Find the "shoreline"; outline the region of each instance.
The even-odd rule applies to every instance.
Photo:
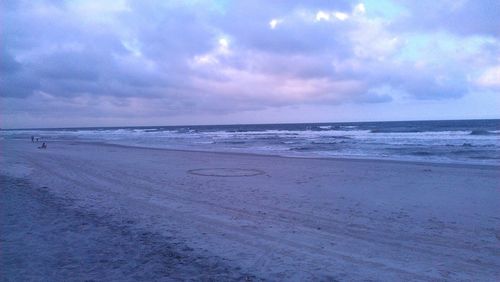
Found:
[[[319,157],[307,156],[290,156],[274,154],[243,152],[216,151],[200,150],[179,149],[169,148],[150,147],[144,146],[109,143],[101,141],[87,141],[77,140],[73,141],[65,140],[60,140],[54,141],[45,141],[48,142],[63,143],[72,144],[70,143],[86,145],[85,144],[104,146],[118,147],[139,149],[178,152],[196,153],[219,154],[225,155],[244,156],[269,157],[292,159],[321,160],[327,160],[343,162],[373,162],[402,164],[443,167],[459,167],[468,168],[491,169],[500,169],[500,164],[497,165],[493,164],[467,163],[451,162],[437,162],[427,161],[407,160],[387,159],[365,158],[335,157],[336,156],[329,157],[317,156]]]
[[[43,189],[60,199],[70,199],[74,208],[85,213],[129,221],[132,228],[163,236],[212,261],[219,258],[226,263],[230,277],[241,277],[240,272],[267,280],[471,280],[492,280],[500,275],[498,258],[500,234],[500,208],[497,203],[500,193],[498,179],[499,167],[422,164],[405,162],[298,158],[250,154],[182,151],[82,142],[51,142],[46,150],[37,149],[31,142],[14,142],[1,140],[0,174],[28,179],[32,190]],[[120,235],[98,235],[99,228],[113,225],[102,221],[102,225],[88,227],[92,235],[80,237],[93,242],[98,241],[121,240]],[[135,274],[127,273],[128,277],[147,275],[147,267],[162,262],[160,257],[151,257]],[[74,218],[69,218],[69,225],[64,225],[64,213],[51,217],[50,222],[59,222],[63,231],[79,222]],[[118,261],[133,261],[138,256],[130,256],[117,244]],[[96,251],[84,253],[76,248],[71,251],[75,257],[86,258]],[[20,199],[13,207],[30,207],[29,197]],[[43,237],[50,233],[40,225],[31,229]],[[164,273],[156,273],[152,280],[172,277]],[[152,253],[161,252],[162,246],[150,249]],[[45,249],[43,239],[34,244]],[[51,266],[51,271],[65,271],[57,266]],[[21,213],[12,212],[23,223]],[[216,278],[220,270],[206,276]],[[93,274],[99,273],[97,262]],[[44,217],[45,212],[34,213]]]

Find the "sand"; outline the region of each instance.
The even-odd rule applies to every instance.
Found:
[[[48,150],[40,150],[31,142],[1,140],[2,197],[0,275],[8,280],[110,280],[174,280],[178,279],[209,280],[283,280],[290,281],[319,280],[454,280],[494,281],[500,279],[500,168],[493,166],[452,165],[366,160],[306,159],[239,154],[162,150],[77,142],[50,142]]]

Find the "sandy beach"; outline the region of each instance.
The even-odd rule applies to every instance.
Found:
[[[387,161],[291,158],[242,154],[180,151],[141,148],[81,142],[50,142],[47,150],[37,149],[37,145],[26,141],[1,140],[1,229],[0,276],[7,281],[34,280],[210,280],[229,280],[312,281],[325,280],[427,281],[450,280],[494,281],[500,279],[500,166],[434,164]]]

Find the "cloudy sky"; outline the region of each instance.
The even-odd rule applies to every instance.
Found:
[[[291,0],[147,1],[1,1],[1,111],[0,128],[33,127],[205,124],[448,119],[500,118],[500,0],[425,0],[295,1]]]

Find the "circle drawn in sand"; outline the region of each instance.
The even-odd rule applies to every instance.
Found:
[[[228,177],[242,177],[255,176],[264,174],[264,172],[260,170],[254,169],[229,168],[209,168],[205,169],[198,169],[188,170],[187,172],[190,174],[202,176]]]

